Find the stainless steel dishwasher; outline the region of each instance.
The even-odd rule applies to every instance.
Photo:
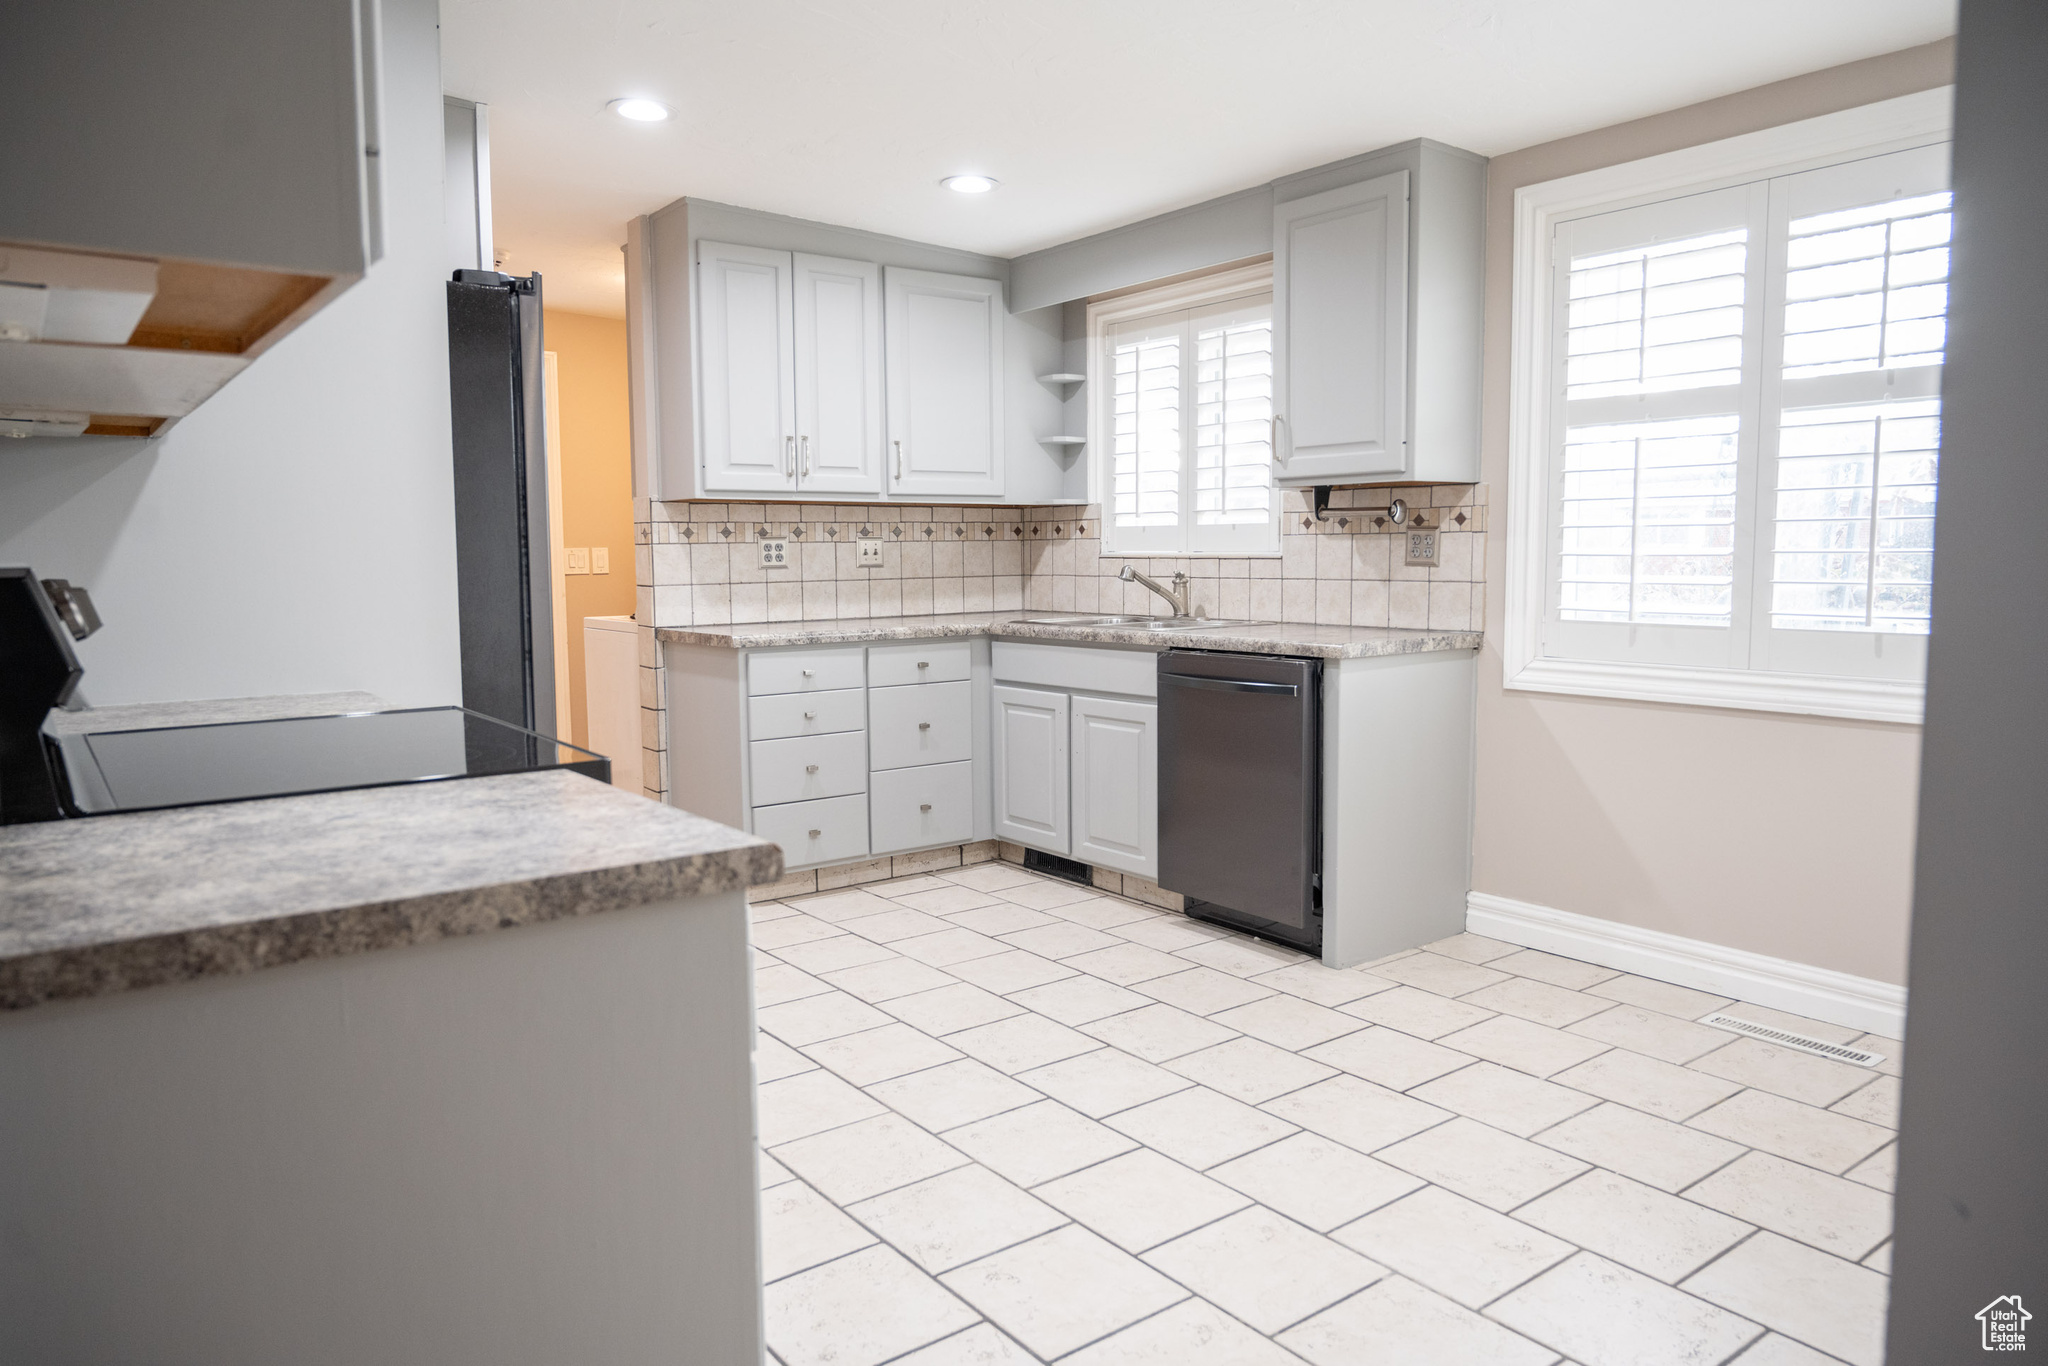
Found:
[[[1159,719],[1158,780],[1160,885],[1185,896],[1188,914],[1317,952],[1321,949],[1321,660],[1186,650],[1162,652],[1157,667]]]

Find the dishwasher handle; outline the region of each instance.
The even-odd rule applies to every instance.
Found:
[[[1300,686],[1290,684],[1191,676],[1162,672],[1157,675],[1160,683],[1194,688],[1230,692],[1300,696]]]

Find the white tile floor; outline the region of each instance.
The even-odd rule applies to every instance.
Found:
[[[1694,1023],[1718,1009],[1842,1043],[1856,1032],[1465,934],[1360,970],[1337,972],[1281,948],[996,862],[756,907],[767,1343],[781,1366],[992,1366],[996,1363],[1371,1366],[1375,1363],[1803,1366],[1880,1361],[1899,1047],[1890,1039],[1859,1037],[1888,1061],[1872,1070],[1812,1057]]]

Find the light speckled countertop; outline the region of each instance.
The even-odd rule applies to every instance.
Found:
[[[1007,611],[953,615],[750,623],[733,625],[658,628],[657,638],[669,642],[738,649],[977,636],[1081,644],[1135,645],[1153,649],[1184,648],[1339,659],[1399,654],[1478,649],[1482,633],[1276,623],[1197,630],[1160,630],[1052,625],[1030,620],[1032,614]],[[1075,614],[1039,613],[1043,617]]]
[[[758,885],[781,875],[781,850],[766,841],[569,772],[545,771],[0,827],[0,1010],[470,934]],[[172,725],[358,710],[367,693],[63,713],[65,725]]]

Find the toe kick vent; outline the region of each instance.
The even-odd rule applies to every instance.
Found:
[[[1700,1023],[1743,1034],[1811,1054],[1866,1067],[1872,1067],[1884,1060],[1883,1056],[1869,1051],[1829,1042],[1763,1025],[1725,1014],[1716,1013],[1702,1018]]]

